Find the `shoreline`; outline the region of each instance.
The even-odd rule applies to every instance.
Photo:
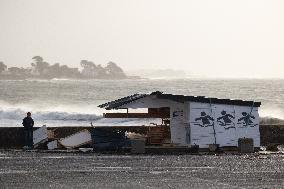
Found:
[[[0,163],[2,166],[0,172],[0,179],[3,188],[21,188],[24,186],[28,188],[114,188],[216,188],[283,188],[283,155],[262,155],[258,153],[239,155],[230,154],[204,155],[134,155],[127,154],[125,155],[88,153],[66,153],[62,152],[54,153],[46,152],[42,153],[17,151],[0,151]]]

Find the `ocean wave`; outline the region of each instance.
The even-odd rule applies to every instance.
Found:
[[[63,120],[78,121],[91,121],[96,120],[101,118],[103,116],[101,116],[94,114],[88,114],[80,113],[72,112],[74,113],[64,112],[60,112],[56,111],[52,112],[44,111],[39,111],[37,112],[32,112],[32,117],[36,120],[60,120],[65,121]],[[21,109],[7,110],[1,110],[0,108],[0,119],[4,119],[17,120],[23,119],[24,116],[25,118],[26,113],[27,112]]]
[[[99,121],[102,117],[102,113],[105,112],[103,109],[98,108],[94,105],[88,104],[83,105],[73,104],[74,105],[68,104],[60,104],[56,105],[43,102],[39,103],[35,102],[32,104],[13,104],[0,100],[0,119],[3,123],[3,120],[15,120],[19,121],[23,119],[28,111],[32,112],[32,116],[35,120],[40,121],[48,121],[46,122],[55,121],[59,121],[64,122],[68,121],[75,122],[85,121],[90,122]],[[284,113],[282,109],[278,107],[274,107],[265,105],[259,109],[260,119],[260,124],[284,124]],[[119,124],[123,124],[123,122],[129,122],[130,120],[123,119],[119,120]],[[131,121],[136,121],[135,119]]]
[[[47,120],[68,121],[97,121],[101,119],[102,117],[101,115],[95,114],[75,113],[55,111],[54,112],[42,111],[44,112],[39,111],[37,112],[32,112],[32,117],[37,120]],[[26,116],[26,111],[19,109],[11,110],[7,110],[5,111],[0,109],[0,119],[20,120],[21,119]],[[270,116],[266,116],[264,117],[260,117],[260,122],[263,124],[267,124],[284,123],[284,119],[274,117]],[[136,121],[140,119],[119,119],[120,124],[121,123],[126,122]],[[112,119],[107,119],[114,121],[118,121],[119,120]],[[142,117],[141,120],[143,120]],[[110,122],[112,121],[107,121]]]
[[[268,105],[265,106],[261,106],[259,109],[259,113],[260,117],[265,118],[272,118],[282,120],[284,120],[284,114],[283,110],[278,107],[272,107],[274,106],[268,107]]]

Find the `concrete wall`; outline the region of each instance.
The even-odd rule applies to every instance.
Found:
[[[276,143],[283,144],[284,146],[284,125],[260,125],[260,139],[261,145],[265,145],[264,146],[272,143]]]
[[[24,128],[22,127],[0,127],[0,148],[22,148],[24,145]],[[71,135],[84,129],[92,130],[91,129],[91,127],[51,127],[47,129],[50,129],[55,130],[55,137],[60,139]],[[129,126],[131,127],[122,127],[124,128],[119,127],[120,130],[139,133],[144,134],[148,131],[148,127],[133,127]],[[111,127],[114,128],[118,128],[116,127]],[[33,128],[36,129],[38,128]]]

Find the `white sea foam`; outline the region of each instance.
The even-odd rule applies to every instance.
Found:
[[[38,105],[20,104],[13,105],[2,101],[0,101],[0,119],[4,119],[17,120],[21,119],[25,116],[28,111],[32,112],[32,115],[34,119],[39,120],[67,120],[86,121],[90,121],[95,120],[101,118],[101,112],[99,109],[95,108],[91,110],[91,108],[89,107],[63,106],[45,106],[41,105],[37,106]]]
[[[259,113],[260,117],[272,118],[276,118],[279,119],[284,120],[284,111],[282,109],[275,107],[270,107],[264,106],[259,108]]]
[[[94,114],[84,114],[78,113],[58,112],[44,112],[36,111],[38,112],[33,112],[33,118],[39,120],[69,120],[86,121],[90,121],[95,120],[100,118],[101,116]],[[6,111],[4,111],[0,109],[0,119],[12,119],[17,120],[22,119],[25,115],[27,111],[21,110],[23,109],[18,109]]]
[[[4,101],[0,101],[0,120],[21,120],[25,116],[28,111],[32,112],[33,117],[35,120],[42,121],[52,120],[55,121],[94,121],[98,120],[102,117],[103,109],[97,108],[94,106],[87,106],[81,107],[74,105],[65,106],[63,105],[53,106],[55,105],[49,106],[44,103],[40,105],[30,104],[10,104]],[[284,120],[284,114],[283,110],[275,108],[270,108],[264,107],[259,109],[260,117],[265,118],[274,118]],[[129,124],[133,123],[134,120],[129,120]],[[123,122],[121,119],[121,123]],[[128,120],[125,121],[128,122]]]

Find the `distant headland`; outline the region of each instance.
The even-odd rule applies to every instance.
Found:
[[[106,66],[104,67],[99,64],[97,65],[91,61],[85,60],[81,60],[80,65],[82,69],[69,67],[66,65],[60,65],[58,62],[52,65],[47,62],[40,56],[35,56],[32,58],[33,62],[30,67],[25,68],[13,67],[9,67],[2,62],[0,62],[0,80],[8,80],[31,79],[52,79],[57,78],[80,79],[139,79],[139,76],[127,76],[121,67],[119,67],[116,63],[112,62],[108,62]]]

